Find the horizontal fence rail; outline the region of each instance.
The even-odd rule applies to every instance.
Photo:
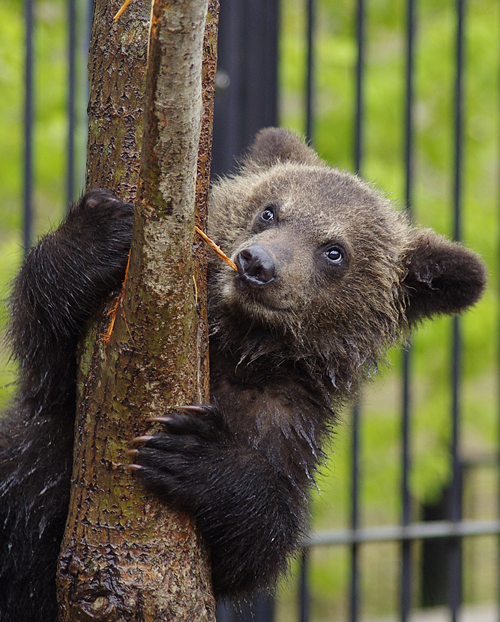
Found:
[[[412,523],[405,525],[396,525],[360,528],[353,530],[347,530],[324,531],[310,534],[304,541],[304,546],[339,545],[344,545],[377,542],[423,540],[441,538],[461,538],[475,536],[500,535],[500,520],[462,520],[460,521],[435,521]]]

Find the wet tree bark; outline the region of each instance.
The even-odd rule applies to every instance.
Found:
[[[125,468],[131,438],[155,431],[146,421],[147,416],[162,414],[178,405],[205,402],[208,398],[206,291],[203,275],[204,253],[194,236],[195,217],[202,226],[206,217],[216,43],[217,2],[210,0],[206,30],[207,0],[153,0],[149,47],[145,41],[149,28],[150,2],[135,0],[116,25],[111,20],[121,4],[98,0],[95,7],[90,68],[91,84],[87,186],[112,188],[129,201],[137,196],[130,263],[123,300],[118,306],[113,330],[109,331],[110,316],[105,312],[97,325],[91,326],[82,344],[73,477],[69,515],[60,560],[58,591],[61,621],[108,620],[213,620],[215,608],[206,549],[189,517],[169,510],[143,489],[138,480]],[[202,65],[203,51],[207,61]]]

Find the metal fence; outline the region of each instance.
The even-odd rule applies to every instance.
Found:
[[[350,518],[348,528],[312,534],[306,541],[300,564],[296,620],[312,620],[309,569],[310,549],[330,545],[347,545],[350,549],[350,570],[349,597],[346,618],[354,622],[362,619],[361,577],[363,570],[360,558],[360,548],[368,543],[390,541],[400,543],[399,612],[393,617],[404,622],[411,618],[411,610],[417,607],[412,581],[415,570],[415,553],[413,542],[425,542],[424,558],[432,557],[433,549],[438,551],[438,559],[428,569],[428,575],[441,584],[437,601],[446,605],[448,613],[441,613],[441,619],[458,620],[462,602],[463,558],[461,551],[464,538],[500,534],[500,520],[464,520],[462,516],[463,479],[465,463],[461,454],[462,382],[462,361],[463,355],[461,318],[453,318],[450,349],[451,437],[449,446],[450,476],[445,503],[441,503],[440,520],[418,521],[412,509],[410,486],[411,458],[411,420],[415,415],[412,381],[412,351],[409,347],[403,354],[401,389],[401,444],[400,461],[401,483],[401,514],[399,524],[374,527],[363,527],[360,491],[362,474],[361,465],[360,431],[365,414],[363,404],[356,405],[353,412],[351,431],[351,467]],[[452,8],[455,22],[454,47],[450,64],[454,82],[450,120],[453,131],[453,143],[450,173],[453,189],[450,205],[453,220],[452,238],[462,240],[464,178],[465,73],[466,2],[458,0]],[[414,189],[415,133],[415,69],[418,1],[407,0],[403,27],[405,64],[404,129],[404,145],[402,163],[404,170],[404,202],[408,210],[412,210]],[[353,67],[352,80],[355,86],[352,104],[354,112],[353,150],[355,171],[362,174],[364,169],[365,123],[367,1],[359,0],[351,5],[353,17],[353,37],[356,41],[356,62]],[[317,1],[307,0],[305,7],[304,37],[306,53],[303,99],[304,117],[303,131],[312,141],[315,137],[315,71],[318,67],[314,43],[317,26]],[[225,611],[221,620],[274,620],[274,605],[259,595],[253,610],[248,606],[241,613]],[[269,49],[270,55],[276,48],[274,27],[276,20],[274,15],[267,28],[247,29],[246,37],[257,41],[259,50]],[[253,82],[254,96],[259,92],[259,80]],[[490,466],[497,470],[498,462],[495,453]],[[222,36],[225,18],[224,6],[221,16]],[[483,464],[490,459],[487,453],[478,461]],[[438,604],[431,596],[426,603]],[[252,127],[252,119],[246,118],[248,125]],[[492,401],[496,401],[497,395],[491,394]],[[220,63],[225,68],[223,55]],[[230,83],[232,74],[228,71]]]
[[[464,355],[462,319],[452,320],[449,348],[449,473],[437,515],[421,504],[417,513],[411,485],[412,463],[412,426],[418,414],[414,368],[414,353],[411,347],[404,352],[399,384],[396,388],[400,421],[399,453],[400,493],[400,519],[394,524],[365,526],[363,500],[362,432],[368,409],[363,400],[355,407],[343,433],[350,437],[349,518],[342,528],[311,533],[306,541],[296,573],[297,604],[280,613],[280,604],[267,595],[257,595],[252,603],[237,607],[219,606],[219,622],[251,620],[298,620],[329,619],[314,614],[314,588],[310,573],[311,555],[322,547],[335,546],[349,549],[347,596],[341,618],[355,622],[368,619],[363,609],[363,549],[371,543],[392,542],[399,546],[399,568],[395,574],[399,596],[389,620],[413,620],[413,611],[425,604],[443,604],[439,620],[462,620],[464,557],[462,550],[465,539],[500,535],[500,520],[496,519],[464,519],[462,510],[464,482],[475,463],[498,472],[498,448],[495,441],[472,463],[463,457],[463,377]],[[234,155],[239,154],[259,127],[277,124],[283,111],[280,75],[280,27],[285,27],[278,0],[221,0],[220,36],[214,140],[214,174],[224,173],[234,166]],[[449,131],[453,141],[449,159],[449,175],[453,188],[449,202],[451,234],[457,241],[463,237],[465,127],[468,119],[464,81],[475,68],[465,66],[469,8],[464,0],[446,3],[454,41],[452,54],[445,60],[454,84],[450,97]],[[400,201],[411,211],[414,204],[416,139],[415,128],[419,102],[416,93],[418,43],[422,34],[417,0],[387,3],[403,16],[400,29],[401,51],[404,61],[401,167],[404,191]],[[352,82],[352,168],[363,175],[365,171],[367,134],[366,106],[368,49],[367,44],[370,17],[381,5],[363,0],[338,3],[339,11],[350,12],[355,59],[349,77]],[[75,94],[84,99],[86,90],[84,77],[75,70],[79,58],[84,57],[89,30],[91,2],[67,0],[68,47],[67,150],[67,199],[73,198],[80,178],[75,170]],[[303,87],[301,92],[302,130],[314,143],[319,136],[316,82],[322,69],[315,42],[322,25],[320,12],[327,0],[299,0],[303,18]],[[32,236],[33,193],[33,100],[36,96],[33,84],[33,38],[36,27],[33,17],[34,0],[25,0],[25,14],[24,203],[24,239],[26,247]],[[418,573],[425,567],[441,586],[438,600],[420,598],[413,587]],[[498,397],[493,390],[489,398],[495,412]],[[496,487],[487,490],[489,497],[499,497]],[[498,153],[493,153],[491,167],[498,167]],[[492,538],[489,545],[497,551],[498,538]],[[498,597],[496,608],[491,619],[499,620]],[[491,246],[497,244],[495,231],[488,231],[492,236]],[[295,597],[289,590],[284,599],[292,602]],[[488,52],[500,59],[498,47]],[[424,564],[438,550],[438,559]],[[500,587],[499,573],[496,568],[496,584]],[[498,11],[490,18],[498,20]],[[491,340],[498,340],[496,331]]]

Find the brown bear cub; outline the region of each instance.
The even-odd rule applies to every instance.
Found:
[[[235,175],[215,183],[211,197],[209,234],[237,264],[237,273],[213,256],[209,272],[211,382],[212,404],[164,416],[164,432],[136,444],[135,459],[138,476],[166,502],[192,514],[210,548],[216,596],[237,596],[272,583],[299,544],[307,523],[308,493],[338,406],[354,395],[361,381],[376,368],[378,358],[419,320],[440,313],[458,313],[476,302],[485,288],[485,269],[476,254],[429,231],[415,228],[385,198],[355,176],[327,167],[308,146],[287,130],[268,129],[260,132]],[[57,620],[54,575],[68,503],[75,400],[75,351],[81,327],[107,293],[118,287],[124,272],[132,223],[132,208],[104,191],[91,191],[82,198],[59,229],[46,237],[30,252],[17,279],[11,299],[11,341],[21,369],[18,400],[0,424],[0,620],[17,621]]]

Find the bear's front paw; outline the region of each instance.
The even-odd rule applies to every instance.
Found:
[[[105,190],[91,190],[82,196],[71,208],[66,220],[57,232],[57,236],[64,243],[71,243],[71,247],[78,247],[81,252],[89,254],[89,259],[94,262],[105,263],[110,259],[115,263],[123,258],[126,260],[130,246],[131,237],[134,215],[134,206],[117,198],[111,193]]]
[[[228,445],[229,435],[225,427],[222,416],[218,410],[212,406],[187,406],[178,409],[182,411],[163,416],[149,418],[148,421],[161,423],[165,426],[166,432],[136,438],[131,442],[137,448],[128,453],[135,459],[131,469],[136,471],[146,485],[151,488],[162,498],[181,509],[195,512],[206,491],[207,481],[211,473],[215,472]]]
[[[134,208],[132,204],[124,201],[117,197],[110,191],[103,189],[94,189],[89,191],[82,195],[78,201],[71,207],[68,219],[77,218],[85,218],[87,214],[94,217],[101,213],[108,219],[115,219],[120,220],[124,219],[129,220],[133,217]]]
[[[65,222],[55,233],[46,237],[43,243],[57,249],[57,253],[53,253],[57,269],[68,273],[65,277],[70,283],[77,282],[79,291],[89,298],[89,308],[84,311],[86,316],[92,313],[107,294],[120,286],[124,277],[130,248],[134,214],[133,205],[120,200],[106,190],[92,190],[83,195],[72,208]],[[71,297],[80,302],[80,296],[76,294]]]

